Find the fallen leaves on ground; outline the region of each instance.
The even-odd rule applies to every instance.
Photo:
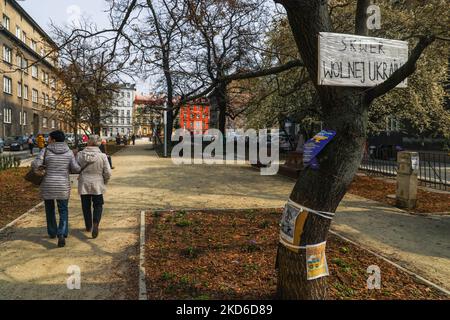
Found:
[[[0,171],[0,228],[11,222],[15,219],[29,210],[42,201],[39,194],[39,189],[31,183],[25,180],[24,177],[30,168],[14,168],[2,171]]]
[[[145,267],[147,271],[146,277],[149,299],[275,299],[277,277],[275,263],[279,232],[280,210],[242,210],[238,211],[158,212],[150,212],[147,216],[146,262]],[[414,278],[366,251],[330,234],[327,244],[327,256],[330,272],[329,281],[329,299],[441,299],[445,298],[437,291],[417,282]],[[378,265],[382,271],[381,290],[367,290],[367,268],[371,265]]]
[[[396,195],[396,183],[388,182],[383,178],[379,178],[360,175],[356,175],[347,193],[355,194],[362,197],[394,206],[395,206],[396,199],[388,198],[387,195]],[[417,197],[417,208],[409,211],[413,213],[441,213],[450,212],[450,193],[436,192],[427,191],[420,188],[419,187]]]

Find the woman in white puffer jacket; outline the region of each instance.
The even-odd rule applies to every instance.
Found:
[[[92,237],[97,238],[99,231],[99,225],[103,211],[103,206],[104,202],[103,195],[106,191],[106,186],[111,176],[111,169],[106,155],[101,152],[98,146],[99,140],[99,136],[91,136],[88,141],[87,146],[85,149],[77,154],[77,160],[81,168],[78,184],[78,191],[81,197],[82,208],[87,232],[92,232]],[[93,215],[92,212],[92,206],[93,208]]]

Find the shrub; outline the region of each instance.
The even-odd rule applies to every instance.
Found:
[[[0,171],[5,170],[12,168],[16,168],[20,166],[21,161],[18,157],[10,155],[0,155]]]

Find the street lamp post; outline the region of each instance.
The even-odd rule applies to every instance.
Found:
[[[22,68],[22,66],[20,66],[21,70],[21,85],[20,83],[21,91],[21,114],[20,118],[21,136],[25,135],[24,134],[24,127],[25,123],[24,110],[24,87],[23,80],[24,82],[23,75],[24,71]],[[22,62],[23,56],[21,56],[21,64]]]
[[[167,102],[165,103],[164,114],[164,157],[167,157],[167,145],[168,143],[167,138],[168,140],[167,133]]]

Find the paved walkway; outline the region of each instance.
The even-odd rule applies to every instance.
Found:
[[[46,238],[45,217],[42,209],[20,221],[15,227],[0,235],[0,299],[119,299],[127,297],[127,288],[132,288],[133,295],[137,293],[137,252],[139,227],[139,213],[141,209],[229,208],[282,207],[294,186],[292,180],[278,176],[261,176],[258,171],[242,166],[173,165],[170,159],[158,158],[147,143],[139,142],[137,146],[132,146],[112,157],[115,168],[106,198],[105,211],[99,238],[92,240],[83,230],[83,222],[78,196],[74,191],[70,204],[70,234],[66,248],[56,248],[56,241]],[[343,202],[333,223],[333,229],[348,237],[394,260],[428,278],[450,289],[450,217],[430,218],[407,215],[396,209],[357,197],[348,195]],[[66,286],[67,269],[72,264],[81,268],[81,290],[68,290]],[[136,280],[132,283],[127,283],[130,272]]]

